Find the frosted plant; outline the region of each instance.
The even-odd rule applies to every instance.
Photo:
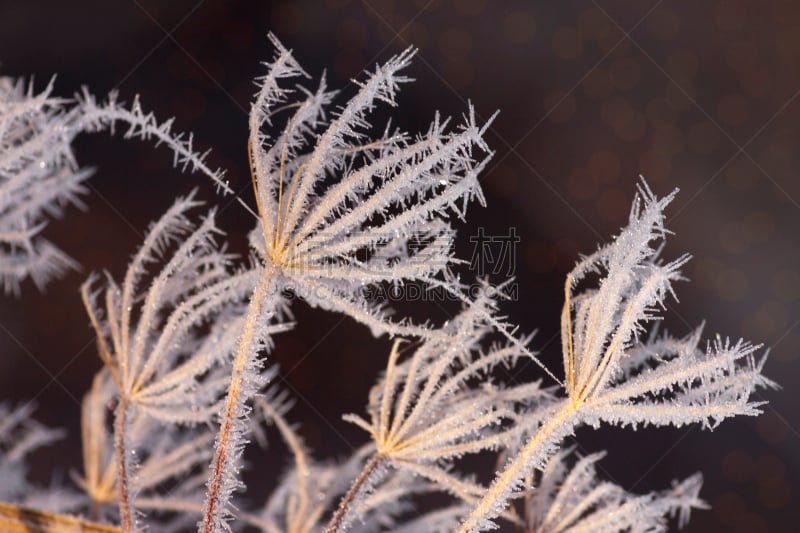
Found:
[[[74,261],[40,235],[48,216],[59,216],[66,204],[82,205],[79,196],[85,192],[83,182],[92,172],[79,169],[72,152],[71,143],[76,133],[75,125],[80,113],[65,106],[65,101],[51,96],[53,81],[40,94],[34,94],[32,86],[6,77],[0,77],[0,279],[4,292],[19,294],[20,283],[29,277],[40,289],[52,278],[77,265]]]
[[[97,336],[98,351],[116,386],[117,403],[114,435],[117,470],[116,476],[123,527],[126,531],[132,528],[133,516],[131,509],[133,497],[129,481],[133,465],[130,424],[137,412],[167,423],[191,423],[209,421],[218,408],[219,396],[227,384],[227,366],[243,325],[245,303],[256,281],[256,272],[249,270],[231,274],[228,267],[230,259],[218,249],[214,237],[218,233],[211,214],[194,229],[185,212],[198,205],[191,196],[177,201],[149,230],[144,243],[132,260],[121,287],[109,278],[103,296],[92,289],[97,280],[93,276],[82,286],[82,296]],[[164,264],[156,274],[149,274],[148,269],[163,260]],[[267,336],[273,329],[268,325],[262,332]]]
[[[130,413],[125,437],[129,455],[136,455],[136,466],[126,469],[129,503],[128,512],[134,513],[133,507],[155,511],[175,511],[200,513],[205,477],[199,468],[209,460],[212,452],[213,437],[208,431],[200,429],[184,429],[162,425],[143,411],[138,413]],[[118,395],[115,383],[107,367],[96,376],[91,389],[84,398],[82,408],[82,444],[84,460],[84,474],[76,481],[86,496],[85,505],[93,519],[117,519],[117,511],[124,508],[120,505],[119,474],[119,460],[112,427],[108,422],[115,399]],[[168,530],[166,523],[160,523],[159,530]],[[154,523],[152,515],[148,517],[150,525]]]
[[[110,93],[106,101],[101,103],[85,88],[75,98],[77,111],[80,117],[79,126],[81,131],[92,132],[109,131],[113,134],[118,123],[128,126],[123,135],[125,139],[155,140],[156,145],[163,145],[173,152],[173,165],[184,171],[198,172],[210,178],[221,192],[233,194],[225,178],[225,172],[221,169],[214,169],[208,166],[206,159],[211,150],[201,153],[196,152],[193,145],[193,135],[173,131],[173,119],[159,123],[153,113],[144,111],[137,95],[129,110],[119,99],[116,92]]]
[[[92,174],[92,170],[79,168],[70,145],[77,135],[84,132],[113,131],[117,123],[127,124],[125,138],[155,139],[156,144],[164,144],[174,153],[174,165],[209,176],[223,192],[232,193],[221,170],[209,168],[205,160],[208,153],[194,152],[192,136],[172,132],[172,119],[159,124],[151,113],[144,113],[137,98],[129,110],[118,101],[115,92],[101,105],[86,89],[73,100],[52,97],[53,80],[38,94],[22,81],[0,76],[0,279],[4,292],[19,294],[21,282],[29,278],[41,289],[49,280],[66,270],[79,265],[40,235],[47,223],[46,217],[60,216],[68,204],[84,207],[79,197],[87,192],[83,182]]]
[[[758,403],[749,400],[754,388],[773,385],[761,373],[764,360],[756,361],[754,354],[758,347],[742,341],[734,343],[718,338],[704,351],[699,348],[699,331],[683,340],[668,337],[642,342],[639,338],[646,322],[654,320],[657,306],[662,305],[673,281],[680,279],[679,269],[688,259],[687,255],[665,265],[657,259],[660,248],[653,248],[650,243],[665,238],[664,211],[676,192],[659,200],[643,182],[631,210],[628,226],[609,244],[579,261],[567,277],[562,315],[562,345],[567,397],[548,408],[547,415],[519,452],[509,461],[461,527],[460,531],[475,531],[491,528],[491,519],[503,511],[509,497],[533,468],[541,468],[568,435],[580,424],[598,425],[602,422],[620,425],[681,425],[698,422],[709,429],[731,416],[759,414]],[[599,287],[575,294],[575,288],[592,273],[600,277]]]
[[[687,523],[691,508],[707,508],[698,497],[703,478],[698,474],[679,482],[674,482],[672,488],[666,491],[641,495],[632,494],[615,484],[598,480],[594,464],[606,454],[598,453],[579,459],[571,467],[566,463],[571,450],[567,449],[556,454],[548,462],[537,481],[525,498],[525,531],[536,533],[614,533],[622,531],[633,533],[655,533],[668,531],[666,517],[678,515],[680,528]]]
[[[285,419],[286,404],[276,400],[268,391],[266,396],[256,398],[256,407],[268,423],[273,423],[278,429],[293,457],[293,463],[260,511],[240,514],[240,518],[247,523],[269,533],[306,533],[322,530],[329,508],[345,495],[351,480],[356,478],[372,450],[367,446],[357,449],[347,460],[337,464],[323,463],[314,460],[301,438]],[[356,529],[361,532],[380,531],[396,523],[395,516],[413,509],[407,499],[414,494],[425,494],[437,488],[415,475],[399,472],[379,482],[372,493],[359,498],[354,504],[362,521]]]
[[[285,419],[281,409],[276,407],[275,403],[267,401],[263,398],[258,398],[257,403],[265,418],[272,421],[279,430],[294,459],[294,467],[284,479],[280,486],[275,490],[261,513],[253,519],[265,531],[293,533],[305,533],[313,530],[327,506],[327,498],[321,498],[316,495],[330,493],[329,489],[334,480],[335,470],[319,468],[310,457],[302,440]]]
[[[262,344],[261,323],[272,315],[281,301],[281,290],[291,288],[311,304],[344,312],[371,327],[375,333],[427,335],[428,329],[390,321],[385,313],[370,303],[364,294],[364,284],[418,282],[428,285],[448,283],[447,268],[454,260],[451,255],[453,232],[442,217],[453,211],[460,216],[471,198],[481,198],[477,177],[489,157],[473,160],[473,150],[489,153],[482,139],[486,127],[477,127],[472,109],[463,126],[457,132],[447,133],[447,122],[436,117],[428,132],[412,140],[408,134],[388,132],[376,142],[368,139],[367,115],[379,101],[393,106],[398,85],[408,79],[398,73],[408,65],[414,51],[409,50],[389,60],[362,82],[356,95],[328,121],[323,113],[333,94],[326,92],[324,80],[315,91],[286,89],[285,81],[305,74],[290,53],[273,38],[277,54],[263,78],[250,114],[250,136],[248,145],[259,220],[250,242],[263,262],[259,282],[251,298],[247,324],[241,337],[217,441],[202,530],[208,533],[224,528],[227,502],[237,483],[236,471],[248,402],[258,388],[251,379],[261,368],[256,356]],[[293,110],[282,132],[273,140],[263,132],[277,112]],[[291,94],[303,94],[299,102],[289,103]],[[424,243],[412,250],[409,241]]]
[[[477,179],[491,154],[482,139],[490,121],[479,126],[471,105],[459,126],[436,115],[426,132],[413,135],[387,127],[376,135],[369,115],[378,104],[393,105],[414,51],[409,49],[368,73],[350,100],[331,111],[335,96],[322,80],[312,91],[295,84],[307,76],[288,50],[272,39],[277,51],[262,79],[250,113],[248,150],[257,224],[250,236],[253,258],[241,266],[223,250],[212,213],[194,224],[187,214],[199,204],[191,197],[180,199],[152,227],[121,281],[93,274],[81,290],[103,365],[84,400],[82,414],[83,474],[75,477],[81,494],[55,489],[30,494],[22,463],[27,451],[55,434],[28,420],[28,410],[0,409],[0,497],[17,500],[15,505],[0,504],[0,528],[129,532],[143,528],[214,533],[247,527],[267,532],[358,531],[476,531],[492,528],[500,518],[525,531],[661,531],[674,513],[682,524],[699,501],[700,476],[693,476],[666,491],[636,496],[595,476],[597,454],[573,461],[561,442],[580,425],[679,425],[697,422],[710,429],[732,415],[757,415],[759,404],[750,399],[755,388],[769,386],[752,344],[719,339],[702,348],[700,329],[680,339],[650,329],[688,257],[665,263],[658,259],[665,234],[664,211],[674,194],[658,199],[643,182],[626,226],[612,242],[579,261],[566,280],[561,320],[564,376],[558,388],[543,388],[541,381],[509,384],[503,371],[520,361],[534,361],[552,378],[512,325],[498,315],[490,286],[471,298],[453,275],[451,216],[463,217],[469,201],[483,201]],[[128,109],[112,95],[101,105],[86,91],[69,103],[0,78],[0,275],[7,293],[28,276],[39,284],[71,262],[38,237],[45,216],[74,200],[87,173],[77,170],[68,145],[77,133],[127,126],[124,137],[152,139],[173,151],[176,164],[209,176],[224,192],[231,193],[222,172],[207,166],[205,154],[194,153],[192,136],[173,133],[171,120],[159,122],[135,101]],[[316,306],[345,313],[377,333],[395,336],[384,373],[370,393],[365,416],[346,416],[368,433],[370,441],[340,463],[317,460],[288,421],[283,397],[264,389],[274,375],[258,356],[272,349],[271,336],[283,329],[289,290]],[[277,486],[258,511],[250,501],[234,501],[246,438],[264,417],[277,427],[294,460],[285,474],[272,479]],[[444,325],[415,324],[370,301],[367,289],[375,285],[400,287],[407,282],[442,291],[465,304],[460,314]],[[492,483],[470,472],[464,456],[495,459],[499,471]],[[120,523],[119,528],[41,510],[51,505],[88,512],[93,520]],[[427,500],[445,502],[417,512],[413,504]],[[450,497],[428,498],[435,491]]]
[[[61,483],[55,476],[49,486],[39,486],[29,481],[26,461],[39,449],[62,439],[65,435],[64,431],[47,427],[30,418],[36,406],[32,401],[13,408],[6,403],[0,403],[0,531],[76,531],[78,524],[88,526],[83,531],[98,533],[111,533],[111,529],[91,529],[96,525],[69,518],[62,513],[73,512],[81,508],[82,499],[77,492]]]
[[[268,393],[263,397],[256,398],[256,406],[265,420],[275,425],[278,429],[293,458],[293,464],[280,483],[272,492],[268,500],[259,512],[247,514],[243,517],[247,522],[266,532],[307,533],[317,530],[324,515],[331,503],[347,488],[342,479],[357,475],[361,453],[356,453],[349,464],[335,465],[320,464],[312,458],[301,438],[286,420],[285,415],[288,405]]]
[[[0,481],[0,500],[7,501],[16,500],[24,496],[27,501],[38,490],[28,483],[26,478],[27,470],[25,462],[28,455],[39,448],[64,438],[64,431],[48,428],[30,418],[32,413],[35,409],[35,404],[30,403],[13,408],[5,403],[0,403]]]
[[[97,337],[100,356],[111,372],[122,398],[151,416],[167,422],[196,422],[208,420],[216,407],[217,397],[224,385],[212,379],[198,379],[210,369],[226,362],[236,342],[243,320],[244,303],[255,285],[255,272],[247,270],[232,274],[229,269],[230,257],[221,252],[214,239],[219,233],[214,224],[213,212],[195,228],[186,215],[189,210],[199,205],[191,196],[178,201],[150,228],[143,244],[134,257],[120,286],[107,276],[105,291],[97,290],[98,276],[92,276],[82,287],[82,296]],[[156,274],[147,271],[163,260],[163,264]],[[200,335],[199,329],[208,323],[210,330]]]
[[[414,52],[409,50],[385,63],[361,85],[358,94],[328,123],[322,113],[332,94],[324,92],[325,82],[302,101],[285,107],[296,108],[285,129],[269,146],[261,128],[268,123],[275,107],[286,103],[289,92],[277,85],[280,80],[303,74],[288,52],[276,42],[279,53],[263,83],[251,113],[250,151],[261,226],[251,241],[269,268],[275,268],[287,277],[292,288],[315,305],[341,310],[379,331],[416,334],[420,331],[391,323],[375,309],[370,309],[360,290],[364,283],[414,281],[437,284],[439,274],[452,262],[451,249],[453,234],[448,224],[434,215],[463,214],[467,200],[480,196],[477,176],[487,160],[472,161],[473,146],[488,152],[482,139],[486,126],[478,129],[472,110],[459,132],[447,133],[447,122],[436,117],[428,132],[412,140],[407,133],[387,133],[377,141],[367,139],[367,114],[379,101],[394,105],[399,84],[409,80],[398,73],[409,64]],[[425,244],[413,252],[408,245],[411,240]],[[359,258],[359,252],[368,252],[368,259]],[[331,175],[337,180],[326,187]]]
[[[484,318],[492,313],[496,305],[485,290],[474,303],[442,328],[444,340],[427,339],[418,346],[409,359],[399,364],[401,341],[396,341],[390,354],[387,369],[379,384],[372,389],[368,408],[370,415],[369,422],[355,415],[346,415],[346,419],[365,429],[372,437],[376,450],[329,524],[329,531],[341,531],[349,527],[353,513],[353,502],[365,497],[370,487],[390,466],[426,478],[444,490],[466,501],[473,502],[485,491],[484,487],[454,473],[452,460],[469,454],[500,449],[516,438],[524,427],[523,421],[515,410],[515,405],[525,401],[527,406],[546,403],[551,397],[538,383],[528,383],[507,389],[493,390],[487,378],[493,368],[500,366],[510,367],[521,354],[516,345],[496,346],[487,352],[481,350],[480,342],[490,329]],[[475,387],[475,381],[483,383],[483,387]]]

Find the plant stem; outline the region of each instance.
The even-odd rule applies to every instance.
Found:
[[[249,303],[246,321],[233,364],[230,384],[226,398],[208,485],[204,518],[200,530],[204,533],[215,533],[216,516],[224,511],[230,490],[226,490],[225,485],[226,478],[236,475],[233,466],[245,428],[235,428],[236,424],[244,413],[246,403],[253,394],[248,392],[247,381],[254,376],[248,375],[257,356],[258,346],[265,334],[259,330],[264,323],[264,318],[275,311],[275,305],[268,305],[270,298],[276,295],[276,271],[267,266],[255,288]]]
[[[89,521],[63,514],[44,512],[27,508],[14,504],[0,502],[0,531],[11,532],[30,533],[78,532],[87,533],[123,533],[120,529],[116,527]]]
[[[90,519],[97,522],[100,518],[101,503],[93,498],[92,499],[90,510]]]
[[[121,397],[115,414],[114,435],[114,444],[117,467],[117,471],[119,499],[119,507],[122,530],[126,533],[131,533],[133,525],[133,517],[134,511],[132,507],[128,475],[129,463],[126,436],[129,403],[126,397]]]
[[[326,533],[335,533],[339,532],[341,528],[345,527],[345,519],[350,508],[359,496],[369,479],[386,460],[385,456],[376,453],[364,467],[359,475],[354,481],[346,494],[342,499],[338,508],[331,519],[326,529]]]
[[[580,409],[580,403],[576,403],[568,398],[561,404],[552,417],[547,420],[528,441],[523,448],[507,465],[459,529],[459,533],[465,533],[477,531],[482,522],[489,520],[501,514],[506,499],[518,482],[526,475],[527,471],[537,465],[545,459],[551,447],[562,440],[567,434],[571,433],[578,421],[577,413]]]

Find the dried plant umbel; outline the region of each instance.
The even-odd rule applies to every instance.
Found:
[[[114,532],[118,528],[65,515],[76,509],[128,532],[138,530],[219,532],[248,525],[264,532],[490,530],[500,518],[527,532],[663,530],[674,513],[683,524],[692,508],[701,507],[698,475],[676,483],[671,490],[636,496],[597,478],[594,466],[601,455],[573,459],[561,442],[580,425],[679,425],[698,422],[711,429],[727,417],[759,413],[750,395],[756,388],[771,386],[753,344],[718,339],[703,349],[700,328],[682,339],[648,330],[688,257],[664,263],[658,258],[665,235],[664,212],[675,193],[659,198],[642,182],[627,225],[613,241],[579,261],[567,279],[561,319],[564,381],[545,389],[540,381],[515,383],[500,370],[524,360],[542,364],[497,310],[490,286],[469,298],[452,272],[452,216],[463,218],[468,202],[483,201],[477,177],[492,154],[482,139],[492,119],[479,125],[471,105],[458,126],[436,115],[427,131],[416,136],[388,128],[373,136],[370,113],[377,104],[393,105],[414,51],[406,50],[370,72],[347,103],[331,112],[336,98],[322,80],[312,91],[295,84],[307,76],[289,51],[273,38],[276,54],[262,80],[250,115],[248,150],[257,224],[250,237],[253,256],[248,263],[226,254],[211,213],[196,224],[187,214],[198,205],[193,196],[179,199],[151,228],[120,283],[108,274],[91,276],[81,291],[104,365],[84,400],[82,424],[84,471],[74,479],[79,490],[61,486],[39,491],[51,499],[29,498],[23,460],[28,452],[59,434],[25,420],[30,408],[6,409],[5,423],[21,442],[0,441],[0,480],[14,485],[4,496],[18,505],[0,505],[0,528],[43,527],[52,532],[77,528]],[[127,109],[113,95],[101,105],[86,91],[69,103],[2,79],[0,83],[0,190],[24,204],[19,210],[0,205],[0,273],[6,291],[13,292],[26,277],[42,282],[67,263],[49,260],[38,234],[44,214],[74,200],[88,174],[77,169],[68,146],[76,134],[127,125],[126,137],[154,138],[175,153],[175,163],[209,176],[220,190],[231,192],[222,172],[207,166],[205,154],[195,153],[191,136],[173,133],[171,121],[159,122],[136,101]],[[369,398],[366,417],[346,416],[369,433],[369,441],[339,463],[317,460],[290,424],[282,395],[264,390],[275,371],[265,371],[260,354],[271,350],[271,335],[285,330],[286,288],[313,305],[345,313],[377,333],[395,336],[385,370]],[[242,451],[251,430],[266,419],[277,427],[294,459],[262,506],[238,498]],[[368,299],[366,285],[407,283],[439,288],[463,303],[461,314],[442,326],[395,319]],[[491,484],[465,470],[460,457],[478,453],[497,459],[498,475]],[[413,502],[435,491],[450,494],[448,503],[415,514]],[[495,333],[503,343],[483,345]]]
[[[672,282],[680,279],[680,267],[689,259],[686,255],[666,264],[659,260],[660,246],[652,246],[665,238],[664,211],[677,192],[658,199],[643,181],[630,213],[628,224],[612,242],[580,260],[567,277],[561,321],[566,397],[549,408],[550,412],[517,453],[508,461],[491,486],[461,526],[460,531],[478,531],[493,527],[491,520],[502,512],[511,496],[533,469],[543,467],[547,459],[558,450],[564,438],[582,424],[596,425],[607,423],[635,428],[642,425],[675,426],[698,422],[710,429],[731,416],[758,414],[760,402],[752,402],[751,395],[756,388],[775,386],[761,374],[765,358],[754,358],[758,347],[744,341],[732,342],[718,338],[703,351],[699,346],[700,330],[682,340],[671,337],[640,339],[647,323],[656,320],[658,308],[672,290]],[[580,282],[594,272],[600,275],[599,285],[576,295],[574,291]]]
[[[199,205],[191,196],[177,201],[150,229],[144,243],[132,260],[121,286],[107,275],[105,291],[95,289],[98,276],[93,276],[82,286],[82,297],[97,337],[98,351],[116,387],[114,397],[116,401],[114,443],[116,462],[116,478],[123,529],[130,530],[134,525],[132,474],[135,464],[131,440],[135,433],[133,423],[139,411],[148,418],[170,424],[191,424],[210,421],[219,408],[219,396],[226,386],[230,355],[235,349],[244,320],[246,300],[256,282],[256,274],[249,270],[230,272],[230,258],[221,251],[215,240],[218,233],[212,215],[207,216],[195,229],[186,212]],[[150,273],[151,266],[163,263],[158,273]],[[267,325],[264,336],[271,331]]]
[[[20,283],[28,277],[40,288],[63,271],[78,266],[73,260],[40,235],[48,217],[59,216],[68,204],[82,205],[80,198],[86,191],[83,182],[91,175],[91,170],[79,168],[72,151],[71,143],[77,133],[76,123],[81,115],[80,110],[67,106],[65,100],[52,97],[53,81],[40,93],[34,94],[32,84],[27,86],[23,81],[0,77],[0,282],[5,293],[20,294]]]
[[[414,51],[408,50],[375,69],[359,87],[358,92],[329,120],[324,113],[332,98],[322,81],[317,90],[287,89],[287,80],[305,75],[290,52],[273,39],[277,53],[263,79],[250,114],[249,158],[258,209],[258,226],[251,236],[251,244],[261,260],[260,277],[250,301],[245,328],[236,355],[211,470],[203,531],[210,532],[224,527],[230,495],[239,483],[235,473],[241,452],[248,401],[259,390],[254,381],[261,365],[255,356],[261,348],[261,324],[280,304],[282,290],[289,287],[312,305],[340,311],[369,326],[376,333],[430,335],[430,329],[403,322],[396,323],[364,296],[364,284],[413,282],[457,286],[446,273],[454,259],[451,254],[453,232],[444,218],[451,212],[462,215],[468,200],[481,197],[477,177],[490,155],[474,160],[479,151],[489,154],[482,137],[487,127],[478,128],[472,108],[461,129],[448,134],[446,122],[436,117],[428,132],[414,139],[402,132],[388,133],[376,141],[367,138],[368,114],[379,103],[393,105],[400,84],[409,80],[399,72],[408,66]],[[281,109],[292,112],[281,132],[272,140],[263,131]],[[413,239],[427,243],[413,250],[407,243]],[[291,103],[290,96],[301,94],[301,100]]]
[[[516,344],[494,345],[486,351],[480,343],[492,330],[485,317],[494,313],[497,303],[486,288],[473,303],[442,328],[442,339],[427,339],[401,350],[401,341],[396,341],[390,354],[385,373],[371,392],[368,406],[369,422],[356,415],[346,414],[345,418],[367,431],[372,438],[374,451],[328,524],[328,531],[339,531],[347,528],[358,513],[357,502],[365,498],[389,468],[405,471],[426,479],[440,490],[451,494],[467,503],[476,503],[486,488],[454,470],[454,461],[467,455],[501,450],[521,435],[526,423],[517,407],[542,406],[553,399],[549,391],[542,389],[539,382],[495,386],[490,379],[491,371],[499,366],[509,368],[523,355]],[[401,362],[404,351],[412,354]]]

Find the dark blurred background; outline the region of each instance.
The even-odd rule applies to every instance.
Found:
[[[121,0],[4,2],[0,2],[0,75],[34,77],[38,90],[56,73],[56,93],[68,97],[85,84],[99,97],[116,88],[125,102],[140,94],[143,106],[164,119],[175,115],[178,129],[194,131],[197,148],[212,148],[211,163],[227,168],[233,187],[251,202],[246,159],[246,114],[263,61],[273,57],[266,33],[274,32],[315,78],[326,68],[329,84],[352,96],[351,77],[413,44],[420,49],[410,73],[417,81],[404,87],[394,123],[413,131],[425,130],[435,110],[458,117],[470,99],[483,119],[500,109],[487,140],[497,152],[483,179],[489,207],[472,206],[461,229],[460,256],[469,258],[480,227],[489,235],[519,234],[514,265],[519,298],[503,308],[526,331],[539,330],[532,344],[560,376],[560,348],[557,335],[563,279],[579,252],[591,252],[625,223],[639,173],[659,195],[682,189],[668,211],[671,236],[664,254],[669,258],[688,251],[695,257],[684,270],[690,281],[676,286],[680,302],[669,301],[664,322],[669,331],[682,336],[705,319],[707,337],[717,333],[762,343],[771,350],[765,372],[784,388],[758,394],[770,402],[761,418],[728,421],[711,434],[696,427],[633,432],[613,429],[578,431],[582,450],[609,449],[602,472],[628,489],[641,492],[668,487],[670,480],[701,470],[706,480],[702,494],[713,509],[695,513],[687,531],[797,531],[800,523],[800,414],[795,390],[800,383],[800,181],[796,176],[800,128],[800,6],[796,2],[725,0],[623,2],[619,1],[341,0],[274,2]],[[0,390],[3,398],[18,402],[36,398],[39,420],[66,428],[72,437],[36,463],[35,474],[45,481],[56,463],[63,475],[79,467],[79,401],[100,364],[77,288],[90,271],[105,269],[120,279],[147,226],[180,195],[198,186],[201,196],[222,206],[221,226],[227,230],[234,250],[245,251],[244,235],[254,222],[228,198],[216,199],[208,180],[173,171],[168,151],[102,134],[79,139],[75,146],[80,163],[96,167],[85,213],[71,208],[63,221],[52,222],[46,234],[84,266],[39,293],[28,284],[21,299],[0,299]],[[389,345],[346,318],[296,305],[298,329],[279,338],[273,358],[298,402],[290,415],[318,458],[339,458],[366,440],[363,432],[339,420],[343,412],[362,412],[368,389],[384,364]],[[254,455],[249,485],[265,491],[288,457]],[[453,309],[411,307],[411,313],[441,317]],[[526,380],[538,374],[530,367],[517,377]]]

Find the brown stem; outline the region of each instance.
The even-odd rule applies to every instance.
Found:
[[[350,508],[359,496],[367,481],[386,460],[386,457],[380,454],[376,454],[371,459],[364,467],[359,475],[354,481],[346,494],[342,499],[338,508],[331,519],[325,533],[337,533],[344,525],[344,520]]]
[[[117,465],[117,481],[119,496],[119,507],[122,530],[126,533],[131,533],[133,525],[133,511],[131,503],[128,475],[127,447],[126,438],[127,422],[129,402],[126,398],[121,397],[115,414],[114,435],[115,456]]]
[[[96,500],[92,499],[90,511],[90,519],[97,522],[100,518],[101,503]]]
[[[275,271],[269,268],[261,278],[251,297],[246,321],[233,364],[231,378],[223,412],[221,426],[218,433],[215,455],[211,465],[211,475],[209,480],[204,519],[200,531],[204,533],[214,533],[215,517],[225,502],[223,498],[223,485],[226,475],[226,465],[235,458],[231,456],[236,453],[236,444],[235,425],[244,405],[250,398],[245,396],[245,384],[247,367],[258,354],[254,347],[259,337],[259,329],[264,314],[274,311],[273,307],[264,308],[268,297],[274,293]]]

